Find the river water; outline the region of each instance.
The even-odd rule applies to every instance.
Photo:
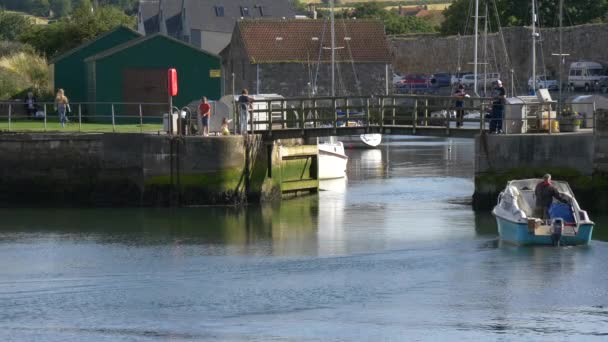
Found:
[[[539,248],[507,246],[498,242],[495,222],[488,213],[473,213],[469,204],[473,189],[473,144],[471,140],[395,137],[378,150],[349,150],[348,180],[324,183],[319,195],[298,198],[273,205],[236,208],[148,209],[0,209],[0,341],[245,341],[301,341],[528,340],[608,340],[608,250],[607,217],[590,214],[597,224],[594,239],[589,247]]]

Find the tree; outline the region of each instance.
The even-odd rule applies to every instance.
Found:
[[[28,30],[33,24],[32,19],[24,15],[17,13],[6,12],[6,11],[0,9],[0,40],[15,41],[19,35]]]
[[[50,0],[50,7],[53,12],[55,17],[62,17],[68,15],[71,11],[72,1],[70,0]]]
[[[430,32],[434,31],[432,24],[425,20],[417,17],[409,16],[401,16],[394,11],[389,11],[385,9],[381,3],[375,2],[369,2],[357,4],[352,12],[343,11],[343,15],[362,19],[379,19],[383,21],[388,34],[402,34],[407,33]]]
[[[93,11],[84,5],[82,5],[73,11],[71,16],[62,18],[55,23],[44,26],[34,26],[19,37],[22,42],[30,44],[40,52],[45,54],[49,58],[58,54],[64,52],[77,46],[117,27],[123,25],[131,27],[135,27],[135,18],[127,15],[119,8],[112,6],[108,6],[100,7]]]
[[[490,30],[495,32],[498,28],[497,21],[500,21],[501,26],[531,26],[531,0],[496,0],[487,2],[489,7]],[[564,25],[577,25],[605,21],[608,10],[608,0],[564,0]],[[470,34],[473,26],[472,20],[474,0],[455,0],[450,7],[444,11],[445,20],[442,24],[440,30],[444,34]],[[542,27],[555,27],[559,25],[559,0],[537,1],[538,24]],[[486,1],[480,0],[480,16],[482,16]]]

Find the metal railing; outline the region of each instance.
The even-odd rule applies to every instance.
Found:
[[[37,102],[33,110],[29,110],[23,102],[0,102],[0,131],[40,131],[44,132],[65,131],[90,132],[123,132],[160,133],[166,132],[167,121],[171,121],[166,113],[169,112],[167,103],[101,102],[86,102],[70,103],[67,115],[68,123],[62,127],[56,105],[51,102]],[[189,109],[184,108],[180,110],[174,106],[173,112],[187,111],[189,114]]]
[[[467,131],[471,135],[488,131],[497,123],[501,124],[502,131],[506,134],[534,132],[552,134],[553,121],[562,119],[554,112],[554,104],[506,104],[502,119],[492,116],[492,98],[472,98],[456,99],[450,96],[424,95],[399,95],[368,97],[364,96],[299,98],[273,98],[253,101],[252,109],[247,110],[247,132],[272,135],[273,131],[301,131],[310,130],[363,128],[375,132],[388,133],[393,128],[408,128],[413,135],[424,128],[425,134],[450,135],[454,130]],[[186,112],[185,122],[181,122],[181,114],[176,121],[168,116],[168,103],[128,103],[90,102],[72,103],[67,127],[61,127],[54,103],[40,102],[34,115],[28,115],[23,102],[0,102],[0,131],[20,132],[25,131],[59,132],[64,131],[91,132],[128,132],[165,134],[170,132],[181,135],[191,134],[191,125],[197,125],[196,117],[189,107],[179,108],[173,106],[172,113]],[[584,123],[594,128],[595,117],[591,114],[584,118]],[[240,115],[235,115],[235,127],[239,127]],[[463,101],[462,107],[456,107],[456,101]],[[581,105],[587,104],[595,108],[593,103],[575,103]],[[240,114],[238,108],[231,114]],[[513,112],[521,113],[513,116]]]
[[[496,129],[505,134],[540,133],[552,134],[558,131],[553,129],[555,121],[562,119],[555,111],[555,103],[504,104],[502,117],[494,115],[493,98],[470,98],[460,99],[463,103],[463,107],[456,107],[456,98],[449,96],[425,95],[401,95],[365,97],[276,98],[253,101],[253,108],[248,111],[247,133],[271,134],[275,131],[283,130],[302,131],[317,129],[347,129],[352,127],[369,128],[373,131],[386,133],[393,127],[409,128],[414,135],[423,127],[426,135],[435,130],[438,135],[449,135],[454,130],[468,131],[472,134],[487,132],[497,124]],[[586,117],[586,121],[593,122],[594,117]],[[460,110],[462,117],[458,116]]]

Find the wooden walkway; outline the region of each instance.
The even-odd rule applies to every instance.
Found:
[[[255,100],[249,117],[248,132],[262,135],[267,139],[278,139],[357,135],[361,134],[376,133],[387,135],[413,135],[472,138],[488,129],[488,120],[484,117],[491,105],[491,98],[464,99],[464,112],[463,127],[456,128],[456,115],[455,98],[447,96],[393,95],[395,96],[368,97],[277,98],[273,99]]]

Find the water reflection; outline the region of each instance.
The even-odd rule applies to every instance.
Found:
[[[514,335],[523,340],[586,339],[606,334],[607,272],[600,272],[608,261],[608,245],[597,240],[587,247],[562,248],[542,247],[517,247],[498,243],[495,219],[488,213],[474,213],[466,200],[472,194],[473,143],[459,140],[398,137],[382,148],[368,151],[349,150],[349,178],[322,183],[319,195],[301,197],[279,203],[241,208],[127,209],[76,210],[66,209],[0,209],[0,301],[0,340],[89,341],[122,341],[154,338],[194,340],[491,340]],[[596,237],[605,236],[605,217],[594,217],[598,226]]]

